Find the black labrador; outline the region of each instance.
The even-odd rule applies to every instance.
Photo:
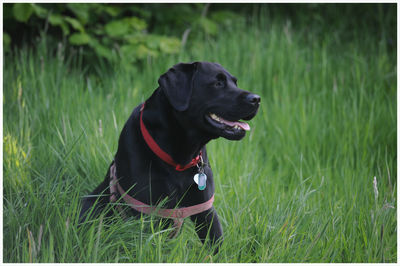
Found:
[[[216,63],[204,62],[180,63],[172,67],[158,79],[159,86],[145,103],[136,107],[124,126],[119,139],[118,150],[104,180],[89,196],[84,198],[80,219],[81,223],[91,214],[99,214],[110,202],[110,182],[112,167],[115,167],[119,185],[128,195],[145,204],[156,205],[163,201],[163,208],[173,209],[193,206],[209,201],[214,194],[214,182],[206,151],[206,145],[210,140],[222,137],[231,140],[241,140],[250,128],[248,124],[239,120],[250,120],[255,116],[259,108],[260,96],[238,88],[237,79],[220,65]],[[195,223],[197,233],[203,244],[208,232],[212,242],[222,242],[222,229],[214,206],[206,210],[191,216],[191,220]],[[161,155],[154,150],[144,138],[143,127],[144,124],[148,135],[156,144],[160,150],[171,157],[181,169],[174,167],[171,163],[167,163]],[[207,181],[193,178],[200,172],[207,176]],[[134,215],[139,216],[140,212],[134,209],[130,209]],[[113,192],[114,196],[120,198],[122,194]],[[192,164],[194,158],[201,159]]]

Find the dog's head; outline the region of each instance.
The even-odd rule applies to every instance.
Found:
[[[255,116],[258,110],[260,102],[260,96],[238,88],[237,85],[237,79],[233,76],[219,64],[206,62],[197,62],[193,63],[181,63],[174,66],[159,78],[159,84],[174,110],[175,109],[178,119],[184,122],[184,126],[195,128],[204,132],[212,138],[216,138],[220,136],[230,140],[238,140],[242,139],[250,128],[248,124],[240,120],[250,120]]]

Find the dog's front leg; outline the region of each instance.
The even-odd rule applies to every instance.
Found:
[[[198,214],[191,216],[191,220],[195,223],[195,228],[200,240],[204,243],[206,239],[208,231],[209,235],[212,245],[217,244],[216,248],[215,253],[217,253],[220,245],[222,244],[223,238],[223,231],[220,223],[218,217],[216,210],[212,206],[212,208],[208,210]]]

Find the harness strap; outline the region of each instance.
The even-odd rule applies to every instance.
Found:
[[[119,193],[127,204],[136,211],[147,214],[154,214],[157,216],[164,218],[169,218],[174,220],[174,227],[175,229],[172,233],[171,237],[174,237],[178,234],[183,223],[183,219],[196,214],[203,212],[212,208],[214,199],[214,195],[206,202],[188,207],[179,208],[171,209],[163,209],[148,205],[128,195],[120,185],[117,180],[115,163],[113,163],[110,169],[110,190],[111,194],[110,198],[110,202],[117,202],[117,194]]]

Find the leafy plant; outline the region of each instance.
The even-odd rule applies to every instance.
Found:
[[[60,34],[73,46],[82,46],[101,57],[111,60],[125,60],[132,62],[150,57],[156,57],[162,54],[177,54],[182,48],[180,36],[187,29],[213,36],[217,35],[218,29],[217,22],[221,22],[225,17],[235,18],[234,13],[227,11],[211,18],[207,18],[208,4],[182,4],[168,5],[169,12],[160,12],[168,6],[157,4],[147,5],[133,4],[108,4],[96,3],[86,4],[80,3],[52,4],[16,3],[5,5],[5,10],[12,11],[12,16],[6,17],[5,32],[4,45],[5,51],[9,51],[11,42],[21,29],[28,33],[27,29],[33,30],[37,29],[46,31],[46,34],[57,38]],[[19,25],[18,31],[12,29]]]
[[[167,53],[178,53],[181,42],[175,37],[162,36],[154,35],[148,32],[148,24],[144,19],[130,14],[125,14],[123,5],[91,4],[64,4],[60,5],[50,4],[20,3],[12,4],[13,17],[10,21],[22,23],[29,27],[40,27],[44,25],[49,26],[52,30],[57,29],[66,37],[70,45],[87,47],[99,56],[112,60],[113,58],[111,50],[117,48],[120,57],[133,61],[144,58],[148,56],[157,56],[160,52]],[[4,38],[5,50],[9,50],[11,40],[10,36],[6,33]]]

